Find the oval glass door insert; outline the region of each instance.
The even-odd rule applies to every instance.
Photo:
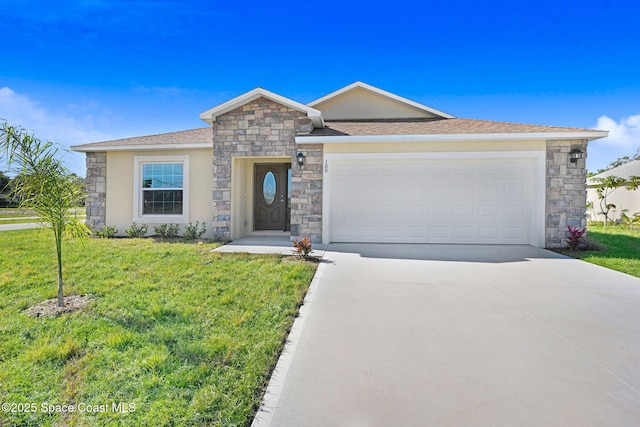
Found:
[[[276,197],[276,184],[275,175],[270,171],[265,174],[263,185],[263,196],[264,200],[267,205],[271,205],[274,201]]]

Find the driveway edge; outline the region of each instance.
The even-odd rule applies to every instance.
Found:
[[[315,294],[325,266],[322,261],[318,267],[309,287],[299,311],[299,315],[295,320],[286,341],[286,343],[270,379],[261,404],[252,422],[251,427],[270,427],[274,413],[277,407],[294,354],[300,340],[305,322],[308,316],[309,305],[313,303]]]

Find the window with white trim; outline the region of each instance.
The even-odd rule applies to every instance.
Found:
[[[134,171],[134,221],[155,223],[162,222],[188,222],[188,156],[136,156]]]

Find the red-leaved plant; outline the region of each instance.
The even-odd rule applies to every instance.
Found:
[[[310,237],[305,237],[300,240],[293,240],[293,245],[294,247],[293,252],[300,257],[307,258],[312,250],[312,243]]]
[[[585,238],[584,236],[586,232],[586,228],[581,228],[569,226],[568,225],[568,229],[566,233],[566,239],[567,245],[570,250],[575,250],[580,249],[584,246],[585,242]]]

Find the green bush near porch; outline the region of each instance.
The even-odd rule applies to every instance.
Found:
[[[68,240],[65,264],[66,294],[90,294],[94,300],[84,309],[54,317],[29,317],[23,310],[56,295],[53,241],[37,230],[0,232],[0,398],[1,402],[35,403],[36,412],[0,412],[0,425],[152,425],[156,426],[247,425],[251,420],[301,302],[315,271],[316,264],[284,260],[279,256],[211,253],[214,244],[166,243],[145,239],[89,239],[83,244]],[[85,404],[85,412],[46,413],[42,405],[76,405]],[[136,410],[127,412],[113,410],[119,403],[134,405],[119,407]],[[106,411],[88,412],[86,406],[101,410],[101,404],[107,407]]]

